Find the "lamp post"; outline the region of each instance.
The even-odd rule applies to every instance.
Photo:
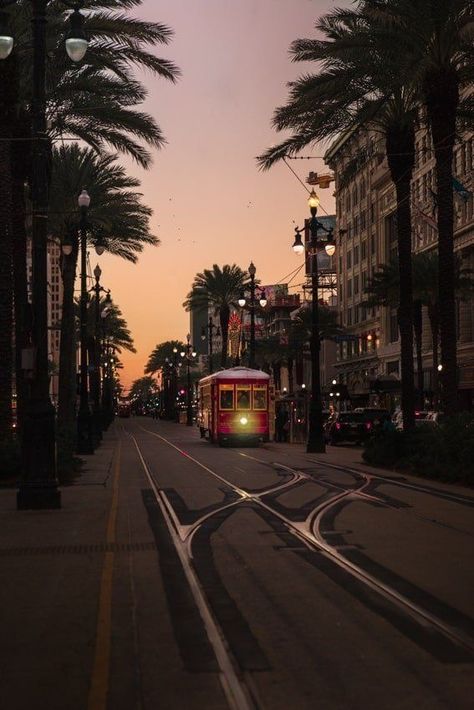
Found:
[[[221,336],[220,335],[220,327],[215,325],[214,325],[212,316],[210,316],[209,321],[207,325],[202,327],[201,334],[201,340],[205,341],[206,337],[206,330],[208,331],[209,345],[208,351],[209,355],[209,374],[213,374],[213,340],[214,330],[217,337]]]
[[[101,406],[103,422],[103,429],[107,429],[113,419],[111,390],[109,361],[111,353],[111,347],[106,337],[106,329],[107,317],[110,313],[111,301],[110,293],[108,293],[106,299],[106,306],[101,310],[102,330],[102,340],[103,344],[100,350],[100,362],[102,366]]]
[[[255,369],[255,305],[256,307],[255,294],[256,289],[255,280],[256,268],[252,261],[248,267],[248,271],[250,276],[250,302],[249,300],[251,322],[250,323],[250,341],[249,366],[251,369]],[[267,302],[264,289],[260,289],[260,293],[259,302],[262,308],[266,306]],[[246,305],[246,301],[245,294],[242,292],[238,301],[239,306],[242,308]]]
[[[93,426],[94,436],[97,442],[102,441],[102,434],[104,426],[104,419],[101,404],[101,378],[100,374],[101,358],[101,311],[100,296],[101,292],[107,293],[104,310],[108,313],[110,309],[111,301],[109,292],[101,286],[100,279],[102,272],[98,263],[94,270],[95,283],[93,289],[95,296],[94,327],[94,347],[93,354],[94,356],[93,369],[91,373],[91,386],[93,406]]]
[[[181,357],[186,360],[187,372],[187,407],[186,426],[192,426],[193,422],[192,415],[192,403],[191,386],[190,363],[196,356],[197,354],[193,349],[190,340],[191,336],[187,333],[187,342],[185,347],[185,351],[180,352]]]
[[[335,251],[332,230],[327,228],[316,219],[319,198],[313,189],[308,200],[311,216],[309,223],[310,240],[308,246],[311,259],[311,287],[312,291],[311,312],[311,336],[310,341],[311,363],[311,392],[309,412],[309,429],[307,447],[307,453],[325,453],[325,446],[323,427],[320,369],[320,354],[319,305],[318,301],[319,279],[317,256],[318,248],[324,246],[326,253],[331,257]],[[295,228],[296,234],[293,249],[296,254],[302,254],[305,250],[305,246],[301,240],[301,228]],[[324,230],[327,234],[326,241],[318,241],[318,229]]]
[[[32,304],[33,314],[32,333],[33,347],[22,353],[25,364],[31,373],[31,394],[25,408],[25,417],[22,435],[22,477],[17,496],[17,509],[42,509],[59,508],[61,504],[60,493],[57,486],[55,448],[55,411],[49,396],[48,350],[47,341],[47,241],[49,197],[51,140],[47,133],[45,80],[46,76],[46,10],[49,0],[32,0],[33,12],[32,20],[33,32],[33,82],[31,103],[32,173],[31,191],[32,207]],[[83,18],[79,10],[83,3],[77,2],[73,14],[70,31],[66,40],[66,50],[73,61],[81,60],[87,48],[87,41],[83,28]],[[0,5],[0,60],[7,58],[13,50],[14,38],[6,27],[8,15],[4,10],[17,0],[1,0]],[[77,50],[82,42],[82,53]]]
[[[87,285],[87,215],[90,204],[90,197],[84,188],[78,198],[78,203],[80,210],[80,242],[81,272],[80,281],[81,285],[80,300],[80,402],[78,416],[78,435],[77,450],[79,454],[85,455],[94,453],[92,431],[92,421],[88,398],[88,368],[87,345],[87,304],[88,300]]]

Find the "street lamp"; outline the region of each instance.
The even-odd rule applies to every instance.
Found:
[[[49,0],[33,0],[32,5],[33,84],[31,98],[31,135],[32,157],[31,165],[32,237],[32,339],[34,355],[31,370],[30,398],[26,404],[22,440],[22,477],[17,496],[17,509],[40,509],[61,508],[61,499],[56,474],[55,437],[55,411],[49,396],[49,383],[48,360],[47,250],[51,140],[47,133],[46,112],[46,60],[47,56],[46,37],[46,10]],[[3,10],[17,0],[3,0],[0,4],[0,60],[9,57],[14,45],[14,38],[6,29],[7,15]],[[77,15],[82,4],[79,0],[76,7],[75,19],[77,32],[79,31]],[[72,24],[69,40],[76,39]]]
[[[98,263],[94,270],[95,284],[92,289],[95,293],[94,332],[94,348],[93,353],[94,357],[93,368],[91,372],[91,387],[93,406],[92,418],[94,437],[97,442],[101,442],[103,427],[103,414],[101,406],[101,380],[100,375],[101,353],[101,312],[100,293],[107,293],[104,310],[108,312],[111,304],[109,292],[101,286],[100,279],[102,272]]]
[[[250,369],[255,369],[255,308],[256,304],[255,295],[256,288],[259,288],[260,293],[259,298],[259,303],[262,308],[266,307],[267,302],[265,290],[255,286],[255,280],[256,268],[252,261],[248,267],[248,271],[250,276],[250,301],[249,301],[251,321],[250,328],[250,342],[249,365]],[[238,302],[239,305],[242,309],[247,303],[244,292],[241,292]]]
[[[209,320],[207,325],[202,327],[201,332],[201,339],[203,342],[206,338],[206,330],[208,331],[209,343],[208,351],[209,355],[209,374],[213,374],[213,364],[212,360],[213,356],[213,341],[214,331],[215,329],[215,334],[218,338],[221,335],[220,328],[221,327],[214,325],[212,316],[210,316]]]
[[[191,380],[190,371],[190,362],[195,358],[197,354],[194,350],[190,342],[191,335],[187,333],[187,343],[185,347],[185,351],[181,351],[180,356],[186,360],[187,372],[187,409],[186,426],[192,426],[193,422],[192,411]]]
[[[78,198],[78,204],[80,211],[80,225],[79,229],[80,235],[81,271],[80,280],[81,287],[80,296],[80,402],[78,416],[78,439],[77,450],[79,454],[90,454],[94,452],[92,432],[92,422],[88,399],[88,365],[87,342],[87,304],[88,300],[87,285],[87,216],[90,203],[90,196],[84,188]]]
[[[308,221],[310,239],[307,247],[311,260],[311,287],[312,291],[311,310],[311,336],[310,341],[311,363],[311,392],[309,412],[309,429],[307,447],[307,453],[325,453],[325,442],[323,428],[320,369],[320,352],[321,342],[319,328],[319,306],[318,302],[319,282],[318,264],[317,259],[318,249],[323,247],[329,256],[334,255],[335,249],[332,229],[328,229],[316,218],[319,199],[316,193],[312,189],[308,201],[311,217]],[[292,247],[296,254],[304,254],[305,246],[301,237],[302,229],[295,227],[295,240]],[[319,228],[326,232],[326,237],[323,241],[318,239],[318,232]]]
[[[103,418],[103,428],[107,429],[113,419],[112,391],[111,384],[110,365],[111,345],[106,337],[107,332],[107,317],[111,312],[112,300],[108,291],[105,301],[105,305],[101,312],[102,328],[102,338],[103,344],[100,350],[102,370],[101,406]]]

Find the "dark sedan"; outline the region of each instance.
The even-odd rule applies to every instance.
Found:
[[[334,415],[332,419],[328,421],[326,428],[326,438],[333,446],[344,441],[358,443],[364,441],[371,432],[371,423],[367,421],[367,417],[362,412],[358,413],[354,412],[342,412]]]

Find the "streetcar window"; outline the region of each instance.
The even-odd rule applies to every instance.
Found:
[[[267,391],[265,387],[255,387],[254,385],[253,392],[253,410],[267,410]]]
[[[220,385],[220,410],[234,410],[234,394],[233,385]]]
[[[249,410],[251,407],[251,390],[250,386],[236,386],[236,409],[241,410]]]

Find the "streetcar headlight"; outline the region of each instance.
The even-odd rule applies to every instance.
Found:
[[[245,425],[249,422],[248,421],[247,417],[244,416],[239,419],[241,425]]]

